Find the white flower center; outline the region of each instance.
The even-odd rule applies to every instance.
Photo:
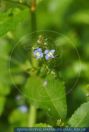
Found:
[[[51,52],[49,52],[48,55],[49,57],[53,57],[53,53]]]
[[[37,51],[36,56],[40,57],[40,53],[38,52]]]

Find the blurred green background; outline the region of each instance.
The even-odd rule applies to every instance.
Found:
[[[44,127],[49,126],[67,126],[68,124],[67,122],[77,108],[81,107],[81,112],[80,117],[74,119],[75,121],[70,120],[68,126],[89,127],[89,84],[89,0],[37,0],[35,6],[35,0],[0,0],[0,132],[12,132],[14,127],[44,126]],[[68,93],[70,94],[66,94],[66,100],[67,110],[66,114],[61,110],[63,115],[67,115],[62,119],[62,116],[56,117],[55,115],[51,116],[43,107],[37,107],[36,111],[33,106],[31,106],[32,101],[25,97],[24,96],[24,89],[26,82],[29,77],[29,68],[32,68],[28,62],[31,58],[31,48],[33,47],[36,40],[34,31],[39,31],[38,35],[44,32],[47,37],[52,39],[48,47],[56,48],[58,53],[60,56],[56,63],[55,72],[59,74],[60,78],[64,81],[65,85],[65,92],[72,91]],[[81,119],[79,118],[83,118],[83,122],[78,125],[74,125]],[[27,51],[23,49],[23,45],[26,45]],[[38,78],[34,78],[32,81],[34,82]],[[39,83],[36,82],[37,87],[39,88]],[[57,103],[58,107],[57,110],[61,109]],[[84,103],[85,109],[81,105]],[[36,5],[36,10],[34,9]],[[30,92],[27,91],[26,94]],[[31,121],[33,121],[31,126]],[[35,98],[35,96],[31,95]],[[33,43],[33,45],[30,44]],[[47,104],[41,104],[46,105]]]

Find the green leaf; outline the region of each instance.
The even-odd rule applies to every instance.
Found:
[[[83,104],[79,107],[81,108],[78,108],[69,120],[68,124],[72,127],[89,127],[89,102]]]
[[[11,114],[10,114],[8,119],[10,124],[11,124],[11,126],[12,132],[14,128],[18,126],[23,127],[27,125],[28,118],[27,113],[25,113],[17,109],[14,109]]]
[[[27,9],[21,10],[17,8],[13,9],[14,10],[10,9],[6,12],[2,13],[0,13],[0,36],[1,36],[7,33],[8,31],[15,30],[18,24],[23,22],[25,19],[26,21],[26,19],[28,15],[28,10]]]
[[[71,18],[70,18],[72,23],[79,24],[84,24],[89,25],[89,10],[84,10],[86,11],[80,11],[72,15]]]
[[[17,109],[13,110],[13,111],[10,116],[9,119],[10,124],[11,123],[20,122],[22,121],[23,123],[25,119],[26,121],[27,115],[26,117],[26,113],[24,113]]]
[[[34,76],[29,78],[25,87],[25,93],[28,98],[29,96],[29,98],[31,101],[32,102],[40,108],[43,108],[44,109],[49,113],[56,118],[65,118],[67,113],[66,99],[65,92],[65,88],[63,82],[60,82],[62,81],[56,79],[56,80],[51,76],[49,76],[45,79],[42,80],[42,79],[36,76]]]

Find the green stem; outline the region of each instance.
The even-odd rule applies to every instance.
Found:
[[[31,0],[31,29],[32,31],[30,32],[35,32],[37,28],[36,17],[36,0]],[[33,127],[36,121],[36,107],[35,106],[31,104],[30,108],[29,115],[28,127]],[[35,33],[34,36],[35,38]]]
[[[31,28],[32,32],[35,32],[37,28],[36,15],[36,0],[32,0],[31,3]]]
[[[33,127],[36,121],[36,107],[33,105],[30,106],[29,116],[28,127]]]

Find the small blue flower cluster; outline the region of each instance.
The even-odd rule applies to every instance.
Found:
[[[37,60],[38,59],[43,58],[44,53],[45,54],[45,59],[47,60],[55,58],[54,56],[55,50],[54,49],[50,50],[45,50],[43,54],[42,49],[40,48],[36,48],[38,49],[35,49],[33,53]]]
[[[40,48],[36,48],[38,49],[35,49],[33,53],[34,53],[34,56],[38,59],[42,58],[43,56],[42,49]]]

